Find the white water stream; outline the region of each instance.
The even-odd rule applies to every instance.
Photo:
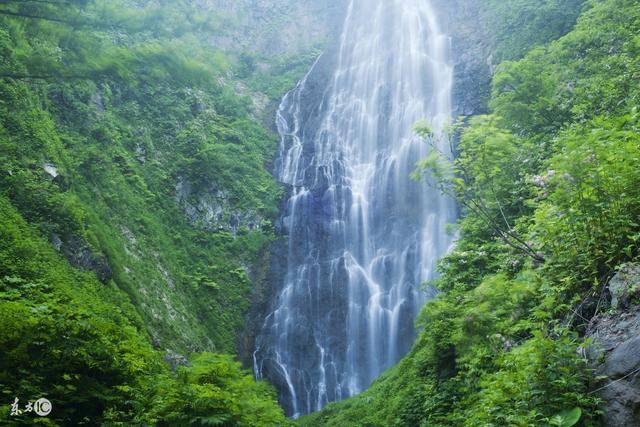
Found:
[[[293,188],[284,219],[289,239],[286,275],[266,319],[254,355],[256,376],[270,378],[279,388],[289,415],[295,416],[321,409],[325,404],[360,393],[383,371],[397,362],[409,350],[415,338],[414,321],[419,309],[434,294],[420,285],[433,277],[436,262],[449,249],[453,238],[446,233],[446,225],[455,221],[455,204],[425,184],[410,180],[417,161],[427,155],[431,146],[413,134],[415,123],[426,118],[435,132],[433,143],[446,154],[450,147],[443,128],[451,120],[453,71],[450,61],[450,40],[441,30],[430,0],[351,0],[341,36],[335,70],[327,92],[317,100],[304,98],[313,71],[284,98],[277,116],[282,141],[277,173],[280,180]],[[302,113],[306,102],[316,102],[320,117],[310,118]]]

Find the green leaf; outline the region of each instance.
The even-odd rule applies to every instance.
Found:
[[[551,425],[561,427],[571,427],[577,424],[580,419],[582,415],[582,410],[577,407],[571,410],[565,410],[551,418],[549,422]]]

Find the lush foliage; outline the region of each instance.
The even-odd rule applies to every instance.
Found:
[[[640,9],[634,0],[610,0],[587,2],[575,28],[557,41],[534,48],[520,60],[500,64],[494,77],[490,116],[475,117],[455,127],[458,157],[452,163],[436,153],[421,162],[417,178],[426,174],[442,191],[457,197],[463,210],[457,247],[441,264],[442,275],[435,282],[445,293],[425,307],[420,320],[423,330],[411,354],[382,377],[364,395],[336,404],[301,420],[302,425],[440,426],[451,425],[485,426],[598,425],[597,397],[589,391],[592,374],[578,349],[585,344],[581,334],[595,311],[604,309],[603,287],[619,265],[638,259],[640,224],[640,144],[638,100]],[[533,1],[500,1],[505,23],[507,14],[554,11],[571,3],[571,8],[562,10],[565,16],[580,12],[579,2],[546,2],[543,8]],[[529,19],[522,39],[516,37],[496,49],[502,58],[522,58],[520,43],[538,30],[544,42],[546,31],[556,31],[555,26]],[[432,136],[423,125],[417,129],[428,141]]]
[[[74,270],[16,211],[4,196],[0,201],[0,274],[0,345],[4,349],[0,364],[0,397],[4,403],[0,415],[5,423],[23,425],[33,420],[32,414],[9,417],[9,404],[19,397],[23,411],[25,403],[45,396],[54,403],[55,409],[49,417],[41,419],[42,423],[56,425],[143,424],[185,425],[283,425],[283,413],[276,403],[273,390],[264,383],[256,383],[231,357],[206,353],[194,356],[189,366],[179,368],[176,376],[162,360],[161,354],[153,349],[144,330],[142,319],[124,294],[112,285],[106,286],[98,281],[95,274]]]
[[[534,2],[530,0],[511,0],[507,1],[489,0],[487,10],[487,19],[491,40],[495,47],[495,60],[499,62],[510,59],[516,59],[523,56],[530,50],[531,46],[542,45],[565,34],[570,31],[581,10],[581,6],[586,0],[547,0]]]
[[[274,238],[271,223],[281,191],[268,170],[277,145],[275,136],[261,125],[250,96],[235,89],[237,60],[212,45],[222,19],[212,10],[188,2],[83,0],[30,2],[0,1],[0,348],[1,425],[15,396],[24,403],[46,395],[56,406],[48,421],[63,425],[99,424],[238,425],[280,425],[285,421],[268,386],[255,383],[230,356],[193,353],[191,365],[172,372],[163,357],[202,351],[233,354],[248,311],[253,286],[259,284],[265,246]],[[27,414],[11,420],[20,425],[34,419]],[[273,93],[285,86],[273,76]]]
[[[243,326],[251,285],[245,267],[257,262],[263,245],[271,238],[267,220],[275,214],[279,190],[267,169],[276,140],[250,116],[250,102],[214,80],[222,71],[214,60],[198,62],[210,75],[205,81],[190,77],[189,70],[163,58],[176,56],[171,43],[162,43],[162,57],[141,57],[137,47],[150,43],[160,44],[162,35],[169,30],[161,19],[152,26],[160,35],[143,35],[131,29],[128,42],[116,43],[100,31],[89,34],[100,39],[100,47],[93,46],[91,37],[73,33],[73,41],[85,49],[86,58],[65,59],[74,52],[64,44],[72,30],[59,23],[3,18],[1,49],[28,75],[36,73],[23,64],[57,50],[66,70],[74,68],[76,60],[83,64],[99,62],[120,65],[138,75],[134,81],[114,69],[104,74],[92,71],[86,75],[92,78],[71,79],[52,76],[47,80],[3,79],[0,83],[2,119],[0,157],[4,172],[0,178],[0,187],[27,220],[39,226],[45,236],[60,243],[63,252],[76,258],[86,258],[78,252],[90,253],[89,258],[104,260],[101,264],[138,305],[155,339],[176,350],[210,349],[233,352],[237,331]],[[113,59],[106,51],[119,48],[140,66]],[[215,219],[206,215],[218,206],[223,210]],[[43,169],[46,165],[55,169],[55,178]],[[182,186],[181,201],[176,203],[178,186]],[[121,13],[132,13],[131,6]]]
[[[192,359],[192,366],[180,368],[178,374],[178,381],[169,381],[162,384],[156,399],[150,418],[153,423],[159,425],[185,425],[190,424],[205,425],[270,426],[281,426],[287,424],[283,416],[282,410],[275,401],[275,391],[265,383],[256,383],[251,376],[243,371],[238,363],[233,361],[231,357],[205,353]]]

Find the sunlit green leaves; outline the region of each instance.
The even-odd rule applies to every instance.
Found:
[[[549,420],[549,424],[553,426],[566,427],[572,427],[577,424],[583,414],[580,408],[575,408],[571,410],[566,410],[556,415]]]
[[[544,244],[544,250],[551,255],[546,267],[555,278],[567,273],[572,278],[567,284],[588,286],[621,263],[637,255],[638,247],[636,236],[640,229],[637,219],[640,215],[640,190],[637,184],[640,180],[640,138],[637,131],[638,117],[634,115],[617,118],[599,118],[585,126],[576,126],[560,134],[555,144],[559,151],[548,163],[548,168],[556,172],[545,190],[546,198],[536,213],[535,237]]]

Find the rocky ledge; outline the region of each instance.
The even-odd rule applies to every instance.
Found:
[[[597,381],[593,391],[602,399],[603,425],[612,427],[627,426],[640,426],[640,307],[637,303],[640,295],[640,263],[622,267],[609,283],[609,291],[611,295],[611,308],[609,312],[596,316],[589,325],[587,336],[592,341],[589,347],[589,357],[594,365]]]

